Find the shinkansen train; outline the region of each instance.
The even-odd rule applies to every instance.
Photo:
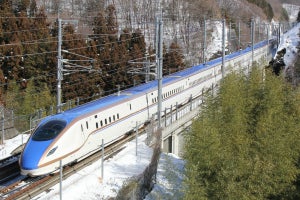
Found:
[[[57,171],[60,167],[60,162],[65,165],[79,161],[100,149],[102,144],[102,139],[107,146],[131,131],[135,126],[137,122],[147,122],[152,115],[157,113],[158,94],[157,81],[150,82],[124,90],[120,92],[79,106],[54,115],[48,116],[42,120],[28,140],[21,155],[19,163],[22,175],[37,176],[47,174]],[[197,65],[179,72],[163,77],[162,96],[162,110],[172,106],[181,105],[201,95],[202,91],[217,85],[222,77],[222,58],[218,58],[210,61],[204,64]],[[270,41],[262,41],[253,47],[253,53],[251,47],[241,50],[225,56],[225,67],[223,72],[227,73],[231,70],[248,69],[252,64],[252,56],[254,61],[260,62],[262,59],[266,59],[271,51],[270,46]]]

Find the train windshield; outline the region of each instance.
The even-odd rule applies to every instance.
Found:
[[[52,120],[39,127],[38,127],[33,136],[32,139],[36,141],[44,141],[53,139],[63,130],[66,125],[66,123],[65,121],[57,120]]]

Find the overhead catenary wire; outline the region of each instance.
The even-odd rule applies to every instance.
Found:
[[[68,41],[80,40],[81,38],[79,38],[77,39],[73,39]],[[6,44],[9,45],[17,45],[15,44]],[[83,38],[81,39],[90,39],[86,37],[87,38]],[[108,34],[101,34],[104,35],[110,35]],[[24,45],[26,42],[23,42]],[[92,35],[96,35],[98,34],[94,34]],[[41,55],[39,54],[41,53],[37,54],[37,55]],[[31,54],[29,55],[33,55],[35,54]],[[16,56],[20,56],[22,55],[18,55]],[[31,41],[33,43],[35,42]],[[28,42],[29,43],[30,43],[30,41]],[[55,42],[57,41],[52,41]],[[36,41],[35,44],[36,46]],[[40,42],[43,43],[45,42]],[[4,44],[3,46],[5,46]],[[21,43],[22,45],[22,42]]]
[[[37,53],[39,54],[24,54],[27,55],[31,55],[29,56],[37,55],[41,55],[41,53]],[[77,50],[81,49],[81,48],[76,48],[72,49],[68,49],[71,50]],[[58,53],[55,51],[51,52],[49,53]],[[88,48],[94,47],[96,46],[88,46],[90,47]],[[74,40],[68,40],[71,41],[76,41]],[[21,56],[19,55],[13,55],[16,56]],[[82,47],[83,50],[83,48],[87,48],[86,47]],[[9,56],[12,57],[14,56]],[[95,45],[97,46],[99,45]],[[113,66],[113,63],[112,64]]]
[[[33,79],[38,79],[44,77],[51,77],[55,78],[56,74],[54,72],[53,74],[41,75],[34,78],[30,78]],[[119,70],[117,69],[113,69],[106,71],[106,72],[112,75],[113,75]],[[113,65],[124,63],[127,63],[127,61],[121,61],[123,62],[118,62],[110,63],[111,67]],[[2,83],[1,85],[0,83],[0,87],[3,87],[8,85],[8,83],[6,84],[7,83]],[[197,51],[190,51],[190,54],[196,54],[199,52]],[[172,50],[170,51],[168,52],[170,53],[174,51],[175,51],[177,50]],[[175,58],[176,60],[174,61],[178,61],[180,59],[176,58]],[[21,83],[23,81],[17,81],[17,83]],[[55,54],[58,51],[54,51]],[[101,62],[101,60],[98,60],[98,62]],[[144,59],[142,58],[136,58],[139,59]],[[167,66],[165,65],[165,67],[169,67]],[[177,49],[180,50],[182,49]]]
[[[47,54],[57,53],[59,51],[55,50],[53,51],[42,52],[36,53],[29,53],[14,55],[5,55],[6,58],[22,57],[27,56],[36,56],[40,55]],[[103,44],[93,45],[89,45],[82,47],[78,47],[74,48],[66,49],[65,50],[69,51],[85,49],[96,47],[97,47],[115,44],[119,44],[120,42],[118,39],[117,41]],[[8,44],[0,45],[0,47],[11,46],[15,46],[23,44],[15,43],[17,44]],[[138,37],[135,37],[124,40],[121,40],[121,42],[131,41],[132,39],[136,39],[144,37],[142,36]],[[74,41],[78,41],[83,39],[73,39],[71,40],[63,40],[63,42]],[[55,43],[58,41],[52,41],[51,42]],[[32,43],[30,44],[36,45],[36,43]]]
[[[35,53],[31,54],[24,54],[26,57],[26,55],[29,56],[37,56],[42,54],[38,52],[39,53],[33,54]],[[82,50],[80,49],[82,48],[76,48],[72,49],[67,49],[70,51]],[[116,73],[116,71],[115,70],[112,70],[108,72],[113,74]],[[70,39],[72,40],[64,40],[65,42],[69,41],[71,42],[76,40]],[[48,52],[54,54],[58,52],[56,51],[51,51],[53,52]],[[165,24],[167,20],[166,19],[168,18],[164,18],[164,22]],[[92,48],[94,47],[97,47],[98,45],[96,46],[88,46]],[[111,65],[118,64],[116,63],[111,63]],[[90,19],[95,17],[93,16],[89,17]],[[136,23],[133,25],[141,25],[137,23]],[[48,18],[50,19],[54,19],[54,20],[57,18]],[[197,51],[195,50],[193,51],[191,51],[197,53]],[[99,12],[95,11],[93,12],[97,13]],[[118,21],[121,18],[117,18]],[[108,36],[103,34],[102,36]],[[79,81],[78,80],[74,80],[74,82],[75,83],[75,81]],[[82,49],[86,48],[87,47],[83,47]],[[19,55],[13,55],[16,56],[21,56]],[[179,34],[175,36],[180,36]],[[138,14],[142,14],[140,13],[135,13]],[[26,42],[22,43],[25,44],[26,44]],[[153,23],[149,23],[147,24],[151,24]],[[43,42],[39,43],[39,44],[43,44],[41,43]],[[182,49],[184,50],[184,46]],[[101,62],[103,61],[98,60]],[[58,41],[53,41],[56,42]],[[197,33],[196,31],[195,33]],[[79,38],[78,40],[80,40]],[[54,74],[53,76],[55,76]],[[75,86],[77,85],[73,85]],[[99,35],[100,37],[100,34]],[[176,60],[177,62],[177,59]]]

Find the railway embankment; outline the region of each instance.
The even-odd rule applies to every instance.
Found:
[[[162,131],[161,129],[157,131],[156,131],[153,136],[154,140],[153,147],[153,153],[149,164],[141,174],[136,177],[134,177],[128,181],[118,193],[116,199],[115,197],[116,200],[131,199],[143,199],[147,196],[146,195],[150,193],[153,188],[156,181],[156,177],[161,151],[161,143]]]

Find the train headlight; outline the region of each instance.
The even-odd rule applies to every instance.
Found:
[[[56,147],[55,147],[49,151],[50,152],[46,155],[48,156],[52,155],[56,150],[58,147],[57,145]]]

